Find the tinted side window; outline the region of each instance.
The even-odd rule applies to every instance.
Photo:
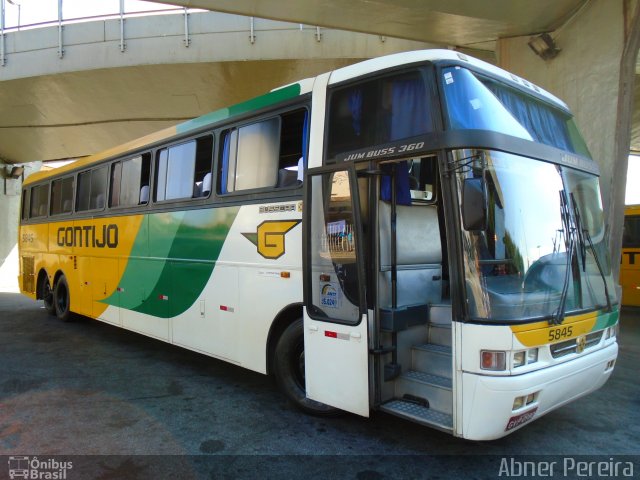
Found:
[[[74,176],[56,180],[52,181],[51,204],[51,215],[56,215],[64,213],[68,213],[72,212]]]
[[[28,220],[29,208],[29,201],[28,203],[29,195],[29,190],[25,189],[22,192],[21,216],[22,220]]]
[[[435,127],[428,87],[420,71],[415,71],[382,78],[339,89],[333,92],[330,100],[327,156],[332,159],[336,154],[412,137],[433,131]]]
[[[640,216],[626,216],[625,218],[623,234],[623,248],[640,248]]]
[[[110,203],[110,207],[125,206],[133,206],[141,204],[146,204],[148,201],[148,195],[150,172],[150,166],[151,154],[145,152],[145,154],[126,160],[116,162],[112,165]]]
[[[78,176],[78,188],[76,204],[76,211],[80,211],[100,209],[105,208],[107,183],[108,168],[106,165],[94,169],[81,172]]]
[[[156,191],[155,200],[160,201],[201,197],[208,196],[211,189],[211,170],[213,146],[213,138],[209,134],[197,139],[162,149],[157,153],[156,164]]]
[[[47,215],[48,206],[49,188],[49,184],[34,187],[31,189],[30,210],[30,218],[39,217],[43,217]]]
[[[225,131],[222,136],[219,193],[224,194],[238,191],[254,189],[291,187],[299,185],[302,179],[302,172],[306,150],[307,127],[308,113],[306,109],[300,109],[254,123]]]

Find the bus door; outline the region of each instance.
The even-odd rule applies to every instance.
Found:
[[[364,270],[362,260],[362,240],[357,182],[354,168],[341,165],[334,168],[320,168],[310,172],[306,181],[305,219],[304,224],[306,253],[304,258],[305,300],[304,329],[305,355],[305,385],[307,397],[331,406],[364,416],[369,416],[369,384],[367,315],[365,305]]]

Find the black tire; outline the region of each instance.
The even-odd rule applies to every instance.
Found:
[[[307,413],[318,416],[334,416],[340,413],[338,409],[307,398],[305,391],[304,366],[304,344],[303,321],[300,317],[286,328],[278,340],[275,350],[273,361],[274,374],[279,388],[296,407]]]
[[[53,296],[53,290],[49,281],[48,277],[46,275],[42,277],[42,284],[41,289],[42,293],[42,297],[45,310],[51,315],[55,315],[56,313],[54,301]]]
[[[72,314],[70,310],[70,297],[68,284],[64,275],[57,280],[54,288],[53,301],[54,301],[55,311],[57,318],[62,321],[67,322],[72,319]]]

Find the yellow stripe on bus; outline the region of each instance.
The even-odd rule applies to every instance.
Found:
[[[527,347],[532,347],[570,339],[586,334],[592,331],[596,324],[600,312],[591,312],[589,313],[565,317],[563,323],[558,325],[551,325],[546,321],[538,322],[531,324],[511,326],[511,329],[520,343]]]
[[[129,215],[131,216],[111,217],[55,222],[48,224],[24,225],[20,228],[21,255],[26,256],[35,255],[35,276],[43,267],[52,280],[57,271],[62,271],[67,278],[70,294],[72,311],[93,317],[99,317],[108,306],[100,301],[114,294],[128,263],[130,254],[145,215]]]

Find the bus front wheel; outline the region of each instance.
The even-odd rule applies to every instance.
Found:
[[[58,319],[66,322],[71,320],[70,299],[68,284],[64,275],[63,275],[56,282],[53,293],[53,301],[56,315]]]
[[[286,397],[294,403],[296,407],[310,414],[320,416],[333,416],[339,413],[338,409],[310,399],[306,397],[305,384],[304,347],[303,320],[299,318],[287,327],[278,340],[276,345],[273,364],[275,377],[279,387]]]

